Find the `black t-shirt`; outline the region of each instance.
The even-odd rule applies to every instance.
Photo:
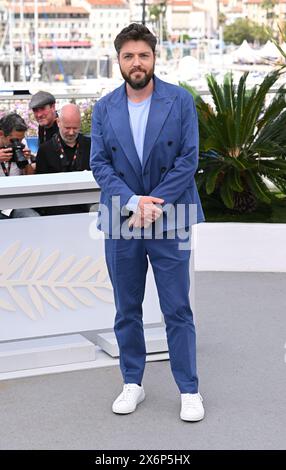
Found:
[[[51,139],[53,135],[58,133],[59,130],[58,127],[57,121],[55,120],[52,126],[48,128],[43,126],[39,126],[38,132],[39,140],[39,145]]]
[[[78,145],[78,141],[73,147],[68,146],[62,139],[63,138],[59,137],[60,141],[61,144],[64,151],[64,154],[67,160],[68,166],[66,171],[73,171],[73,162],[75,154],[78,149],[77,150]]]

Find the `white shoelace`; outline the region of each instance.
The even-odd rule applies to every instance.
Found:
[[[123,388],[122,397],[121,395],[121,400],[126,401],[131,401],[133,400],[133,396],[132,395],[135,390],[135,387],[130,384],[125,384]]]
[[[200,404],[201,404],[203,400],[200,394],[199,393],[197,394],[186,394],[184,397],[184,406],[188,407],[189,408],[195,408]]]

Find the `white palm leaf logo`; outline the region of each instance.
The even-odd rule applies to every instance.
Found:
[[[43,317],[45,312],[44,301],[59,311],[62,304],[74,310],[78,309],[78,302],[89,307],[93,306],[92,296],[94,296],[105,302],[112,303],[113,299],[112,290],[104,258],[94,261],[89,255],[77,261],[73,254],[60,262],[60,250],[56,250],[40,262],[41,249],[28,248],[17,254],[21,241],[17,241],[0,255],[0,308],[9,311],[16,311],[16,306],[32,319],[36,321],[38,312]],[[10,296],[9,302],[1,297],[1,289],[7,290]],[[25,287],[28,291],[30,302],[18,291]],[[92,295],[84,294],[84,289]]]

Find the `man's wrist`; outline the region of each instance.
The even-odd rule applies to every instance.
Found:
[[[137,212],[139,201],[141,197],[140,195],[133,195],[128,201],[125,207],[126,207],[126,209],[135,213]]]

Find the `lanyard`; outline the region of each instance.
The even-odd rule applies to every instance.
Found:
[[[58,143],[61,153],[60,158],[63,158],[65,156],[65,152],[63,148],[62,143],[60,139],[59,135],[57,135],[57,139]],[[72,161],[71,161],[69,166],[71,167],[74,163],[77,158],[78,155],[79,143],[78,141],[77,143],[74,155]]]
[[[3,161],[2,163],[1,161],[1,166],[5,176],[8,177],[10,174],[11,166],[11,162],[8,163],[8,169]]]
[[[47,128],[44,127],[43,132],[43,143],[47,141],[48,140],[49,140],[47,137]],[[51,139],[51,136],[50,137]]]
[[[55,120],[51,127],[47,128],[43,126],[43,141],[42,143],[46,142],[46,141],[50,139],[47,139],[47,131],[48,129],[52,129],[53,127],[54,131],[53,134],[55,134],[57,132],[58,128],[59,127],[54,125],[56,125],[56,121]],[[57,111],[56,113],[56,117],[58,117]],[[50,138],[52,137],[51,135]]]
[[[47,129],[45,126],[43,129],[43,143],[47,141],[48,140],[47,137]]]

